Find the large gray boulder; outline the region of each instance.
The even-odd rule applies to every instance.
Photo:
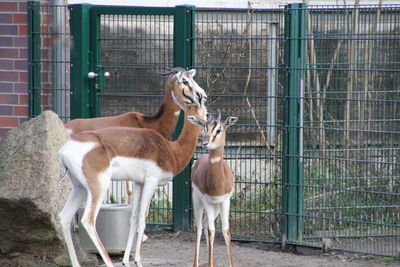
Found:
[[[67,178],[59,181],[64,174],[64,169],[59,162],[58,150],[70,139],[62,122],[53,111],[44,111],[41,115],[28,121],[9,131],[0,141],[0,254],[16,256],[20,255],[31,255],[43,258],[54,258],[60,255],[65,255],[66,251],[62,235],[61,227],[57,217],[63,206],[70,192],[70,184]]]

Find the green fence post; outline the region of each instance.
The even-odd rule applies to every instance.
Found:
[[[282,208],[285,215],[282,224],[282,234],[284,240],[293,241],[297,241],[302,239],[303,225],[303,183],[304,178],[303,153],[303,135],[302,130],[303,106],[305,54],[306,4],[290,4],[285,9],[285,67],[286,71],[285,76],[284,92],[286,97],[284,108],[284,124],[286,128],[284,135],[283,142],[285,157],[282,167],[283,182],[282,193]]]
[[[194,36],[194,6],[186,5],[176,6],[176,12],[174,18],[174,67],[182,67],[186,69],[191,68],[193,64],[193,41],[192,37]],[[173,179],[173,217],[174,229],[180,231],[187,231],[189,228],[191,220],[190,208],[191,198],[190,173],[190,167],[192,164],[192,160],[185,169]],[[173,135],[175,141],[179,136],[183,127],[184,121],[184,115],[181,111],[179,122]]]
[[[90,33],[90,41],[91,39],[90,48],[90,71],[91,71],[97,74],[97,77],[89,80],[89,91],[90,99],[89,97],[90,115],[92,117],[100,117],[100,111],[99,94],[101,90],[104,90],[104,71],[100,64],[101,60],[100,41],[100,27],[101,29],[100,20],[100,14],[92,11],[90,18],[90,26],[91,24]]]
[[[297,175],[299,185],[297,189],[298,193],[297,195],[298,211],[299,216],[297,218],[297,237],[300,242],[303,238],[304,222],[303,210],[304,192],[304,156],[303,152],[304,148],[303,136],[304,124],[304,105],[305,75],[306,53],[306,34],[307,24],[306,26],[307,18],[307,4],[300,4],[298,9],[299,17],[298,25],[299,29],[298,36],[299,59],[298,64],[298,79],[297,77],[298,85],[298,93],[299,115],[298,126],[299,124],[298,133],[298,177]]]
[[[72,44],[71,47],[71,76],[70,80],[71,90],[71,119],[80,118],[87,118],[91,117],[90,110],[90,97],[89,80],[88,75],[90,67],[90,9],[93,5],[85,4],[78,4],[74,5],[70,5],[70,27]]]
[[[36,116],[40,114],[41,110],[41,93],[40,89],[41,85],[41,67],[40,63],[41,53],[40,55],[41,49],[40,26],[41,17],[40,19],[40,3],[35,1],[28,1],[29,9],[29,40],[28,44],[29,46],[29,85],[28,83],[29,89],[28,99],[29,105],[29,117],[31,118]]]

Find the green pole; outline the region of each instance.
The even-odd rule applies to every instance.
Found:
[[[174,18],[174,67],[182,67],[186,69],[191,68],[193,64],[193,41],[192,37],[194,36],[194,6],[187,5],[175,6],[176,12]],[[191,198],[190,173],[190,166],[193,164],[191,160],[187,167],[173,179],[173,217],[174,229],[177,231],[186,231],[189,229],[191,220],[190,208]],[[184,122],[184,115],[182,111],[177,126],[173,134],[174,141],[178,138],[182,130]]]
[[[104,90],[104,69],[100,66],[101,61],[100,40],[100,13],[95,12],[91,12],[90,23],[91,26],[90,31],[90,41],[91,39],[90,48],[90,71],[91,71],[97,74],[97,77],[89,80],[89,95],[90,117],[100,117],[100,111],[99,94],[101,90]]]
[[[40,3],[35,1],[28,1],[29,9],[29,43],[28,41],[29,49],[29,80],[28,84],[29,88],[28,100],[29,106],[29,117],[31,118],[36,116],[40,114],[41,110],[41,92],[40,88],[41,84],[41,68],[40,61],[41,57],[40,50],[41,46],[40,31]]]
[[[305,55],[305,24],[306,4],[290,4],[285,9],[285,65],[286,71],[285,76],[284,91],[286,98],[284,109],[284,122],[286,129],[284,133],[284,148],[285,158],[282,167],[283,180],[282,205],[283,211],[285,215],[282,224],[282,234],[284,238],[290,241],[296,241],[302,238],[303,218],[303,187],[304,171],[302,153],[302,121],[303,115],[299,113],[302,111],[304,79]]]
[[[70,80],[71,90],[71,95],[70,99],[71,107],[71,119],[80,118],[87,118],[91,117],[90,106],[90,92],[88,75],[90,66],[90,38],[88,38],[90,35],[90,9],[93,5],[85,4],[77,4],[75,5],[70,5],[70,25],[72,45],[71,46],[71,76]]]
[[[306,23],[307,19],[307,4],[299,4],[298,13],[299,11],[299,25],[298,40],[299,56],[298,77],[297,82],[298,80],[299,110],[299,118],[298,122],[299,126],[298,131],[298,175],[298,188],[297,186],[298,194],[297,193],[298,212],[299,216],[297,218],[297,239],[301,242],[303,238],[304,222],[303,210],[304,194],[304,157],[303,153],[304,145],[303,139],[304,115],[304,106],[305,74],[306,52],[306,31],[307,27]]]

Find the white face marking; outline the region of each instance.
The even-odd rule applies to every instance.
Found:
[[[173,114],[178,117],[180,115],[180,111],[181,110],[177,111]]]
[[[213,157],[215,158],[210,158],[210,163],[213,164],[218,162],[221,161],[221,157]]]
[[[219,148],[217,147],[221,147],[219,146],[221,145],[214,143],[210,144],[207,144],[206,147],[208,150],[213,150]]]
[[[173,175],[171,172],[167,172],[160,168],[154,161],[146,159],[134,158],[117,156],[111,160],[112,174],[112,180],[133,180],[139,183],[144,183],[145,180],[149,178],[155,179],[159,179],[158,184],[161,185],[168,183],[173,177]]]
[[[193,78],[196,72],[195,70],[189,70],[184,73],[184,77],[182,77],[182,83],[183,83],[185,87],[189,87],[192,91],[192,97],[197,101],[199,101],[200,100],[197,94],[201,95],[201,101],[198,103],[203,107],[205,107],[205,103],[207,100],[207,95],[204,90],[204,89],[201,88]]]

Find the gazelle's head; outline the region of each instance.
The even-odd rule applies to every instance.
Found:
[[[185,69],[178,67],[174,67],[176,68],[168,69],[168,72],[161,74],[165,76],[169,75],[169,79],[168,83],[170,83],[172,87],[171,93],[178,99],[186,104],[191,104],[198,103],[202,106],[204,106],[207,99],[207,95],[203,89],[199,86],[193,78],[196,74],[196,70],[192,69],[187,71]]]
[[[172,94],[173,99],[174,101],[185,113],[186,118],[193,123],[199,126],[204,127],[205,124],[208,116],[207,107],[203,104],[200,103],[196,101],[192,101],[195,103],[194,104],[183,101],[175,96],[175,94]]]
[[[207,116],[207,120],[204,125],[204,135],[202,139],[203,144],[208,150],[212,150],[216,149],[225,145],[226,131],[229,127],[233,125],[238,121],[238,117],[229,116],[225,121],[221,122],[221,114],[219,109],[216,117],[210,114]]]

